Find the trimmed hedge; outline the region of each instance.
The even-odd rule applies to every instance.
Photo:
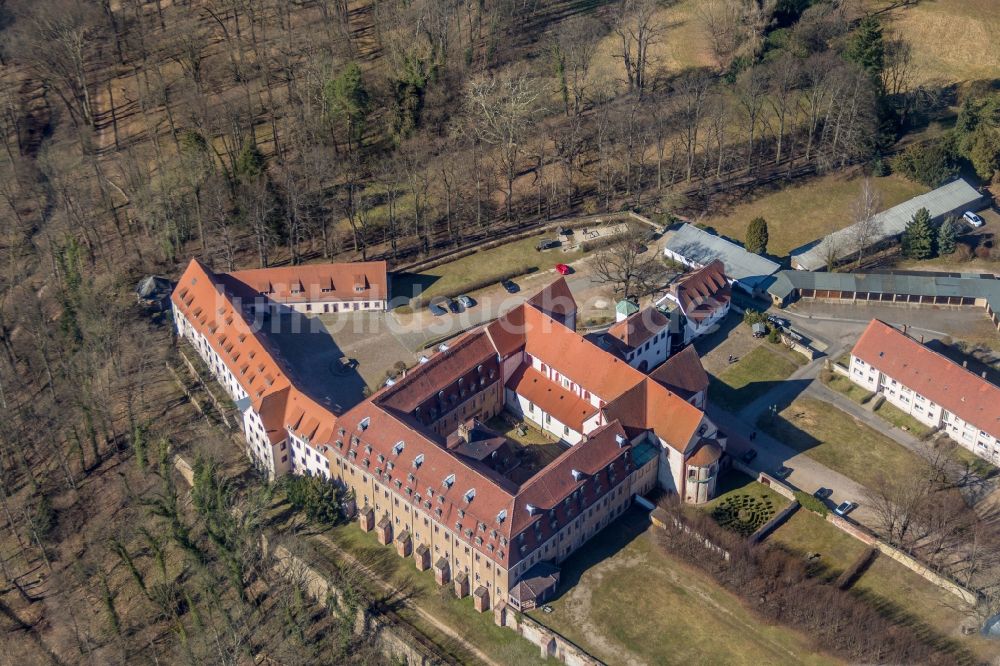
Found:
[[[824,517],[830,512],[824,502],[812,495],[801,491],[794,491],[795,498],[803,508],[807,509]]]

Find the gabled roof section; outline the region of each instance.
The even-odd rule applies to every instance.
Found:
[[[642,380],[645,376],[614,355],[602,349],[543,313],[532,308],[524,308],[525,352],[547,364],[582,387],[606,401],[611,401]]]
[[[597,412],[596,408],[588,401],[553,382],[525,362],[508,380],[507,387],[525,399],[536,405],[543,411],[580,434],[584,431],[583,423]]]
[[[683,312],[690,319],[698,321],[708,318],[720,308],[725,306],[731,299],[731,288],[726,278],[722,261],[717,259],[702,268],[683,276],[670,287],[671,293],[680,305]]]
[[[418,364],[408,372],[404,378],[379,394],[376,399],[378,403],[408,414],[454,380],[488,360],[496,357],[496,351],[483,329],[477,329],[433,355],[426,363]]]
[[[554,319],[561,319],[568,316],[575,316],[577,309],[577,304],[566,282],[565,278],[560,276],[537,293],[526,302],[528,304]]]
[[[625,431],[620,423],[612,422],[591,433],[586,441],[569,448],[525,484],[515,498],[511,527],[514,533],[519,532],[536,520],[538,516],[556,511],[569,495],[579,488],[592,485],[603,480],[603,490],[607,491],[611,486],[610,479],[593,479],[598,473],[629,455],[631,446],[619,444],[619,438],[627,438]],[[623,480],[627,475],[623,461],[618,463],[617,480]],[[540,511],[533,513],[527,509],[529,505]]]
[[[663,386],[670,391],[687,399],[698,393],[708,390],[709,378],[694,347],[689,345],[673,356],[649,374],[649,377]]]
[[[650,306],[611,326],[605,335],[617,341],[616,347],[623,348],[627,351],[640,347],[648,340],[664,329],[668,327],[670,323],[669,318],[656,307]]]
[[[1000,388],[878,319],[873,319],[852,350],[852,354],[876,368],[881,372],[994,437],[1000,437]]]
[[[506,358],[524,348],[526,342],[525,329],[525,306],[521,305],[511,310],[501,317],[488,324],[485,328],[486,333],[501,358]]]
[[[289,303],[325,301],[387,300],[389,287],[386,262],[382,261],[367,262],[315,264],[236,271],[227,275],[231,280],[238,281],[254,292],[279,303]]]
[[[650,379],[645,379],[614,401],[605,406],[602,410],[607,422],[618,421],[632,436],[643,430],[652,430],[660,440],[681,453],[687,453],[699,428],[703,421],[703,412]]]

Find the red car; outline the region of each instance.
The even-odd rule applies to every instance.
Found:
[[[557,264],[555,267],[556,271],[561,275],[567,275],[571,273],[572,269],[568,265],[562,264]]]

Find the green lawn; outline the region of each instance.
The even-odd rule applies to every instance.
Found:
[[[580,251],[565,252],[558,248],[541,252],[535,249],[541,239],[554,237],[554,233],[538,235],[515,241],[487,250],[483,250],[447,263],[442,264],[417,274],[402,273],[393,277],[393,295],[411,297],[421,290],[425,300],[440,294],[450,293],[462,289],[463,285],[469,285],[500,277],[515,271],[526,271],[530,269],[547,270],[560,263],[570,263],[582,257],[584,253]]]
[[[779,625],[767,625],[709,577],[666,554],[652,539],[656,528],[646,527],[646,517],[634,510],[599,534],[564,564],[560,596],[549,603],[554,612],[531,611],[531,615],[610,664],[718,664],[756,666],[760,664],[820,664],[837,663],[832,658],[816,653],[805,636]]]
[[[960,445],[950,446],[949,440],[949,454],[952,459],[975,474],[982,477],[990,478],[998,473],[997,467]]]
[[[762,344],[754,349],[724,371],[717,377],[712,377],[709,392],[712,401],[727,410],[735,413],[755,400],[792,374],[800,364],[784,354],[772,350]]]
[[[932,429],[894,406],[884,401],[873,411],[878,415],[893,425],[897,427],[905,430],[917,437],[922,437],[930,433]]]
[[[552,659],[545,661],[540,659],[538,648],[512,631],[495,625],[492,612],[479,613],[474,610],[471,596],[459,600],[436,584],[431,570],[420,572],[416,570],[413,559],[399,557],[392,545],[383,546],[377,542],[373,533],[365,533],[354,523],[339,526],[326,531],[325,535],[339,546],[379,573],[381,578],[405,592],[411,602],[416,603],[471,642],[497,662],[507,664],[559,663]],[[456,657],[465,664],[476,661],[472,655],[464,654],[463,648],[444,636],[409,607],[400,605],[396,610],[404,618],[434,640],[451,649]],[[338,559],[319,540],[313,540],[314,547],[320,552],[326,551],[333,560]]]
[[[748,476],[734,469],[728,469],[720,478],[716,489],[717,493],[715,498],[704,504],[689,507],[696,510],[704,510],[710,512],[721,503],[725,502],[727,497],[741,495],[748,495],[755,498],[769,498],[774,506],[779,511],[789,504],[788,500],[767,486]]]
[[[830,524],[822,517],[808,510],[800,509],[792,517],[769,536],[766,543],[782,545],[787,550],[805,555],[812,554],[819,554],[819,562],[827,571],[830,578],[834,578],[847,568],[866,550],[866,545]]]
[[[907,449],[828,403],[810,397],[799,397],[772,419],[767,413],[761,416],[758,426],[787,445],[867,486],[875,486],[884,475],[904,477],[920,473],[922,461]]]
[[[714,215],[700,221],[724,235],[740,241],[744,239],[747,225],[753,217],[762,216],[768,222],[769,238],[768,251],[775,256],[786,256],[790,250],[851,224],[850,210],[852,202],[857,198],[863,181],[861,177],[835,174],[812,179],[802,184],[783,186],[780,190],[762,195],[753,200],[733,206],[720,215]],[[898,176],[893,175],[874,179],[874,184],[883,198],[883,208],[887,208],[925,192],[929,189]]]
[[[824,384],[849,398],[859,404],[865,404],[872,394],[871,392],[853,383],[846,377],[831,372],[829,375],[821,375]]]

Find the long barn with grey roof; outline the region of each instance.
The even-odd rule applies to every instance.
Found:
[[[823,269],[832,263],[837,264],[857,254],[862,249],[866,251],[884,244],[900,236],[908,223],[921,208],[926,208],[935,222],[940,221],[950,215],[961,215],[964,211],[981,207],[985,197],[963,179],[958,179],[936,189],[911,199],[879,213],[874,217],[878,232],[870,235],[866,247],[860,249],[858,242],[858,224],[848,226],[793,250],[789,253],[792,267],[799,270],[814,271]]]
[[[837,273],[785,270],[778,273],[767,291],[776,305],[784,306],[800,298],[855,302],[874,302],[983,307],[995,326],[1000,330],[1000,317],[996,314],[1000,307],[1000,280],[991,274],[955,273],[904,271],[869,273]]]

